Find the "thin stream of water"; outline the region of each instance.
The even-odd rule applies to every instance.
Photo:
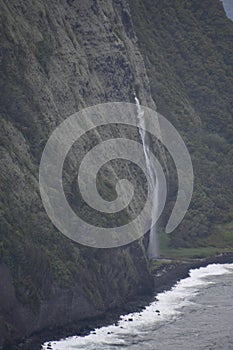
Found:
[[[135,101],[137,108],[137,114],[139,125],[139,131],[141,138],[145,157],[146,165],[148,171],[149,183],[149,191],[151,191],[153,200],[152,210],[151,217],[155,217],[157,215],[159,195],[158,194],[158,186],[156,186],[156,180],[155,169],[153,169],[152,164],[150,160],[150,151],[146,133],[145,128],[144,112],[140,105],[139,100],[135,94]],[[148,258],[155,258],[159,256],[159,250],[157,237],[156,226],[155,224],[150,230],[149,242],[148,247]]]

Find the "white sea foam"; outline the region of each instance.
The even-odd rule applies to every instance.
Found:
[[[156,300],[146,307],[143,311],[123,316],[122,315],[117,325],[112,325],[97,329],[90,334],[84,337],[72,337],[55,342],[48,342],[43,345],[43,349],[64,350],[84,349],[93,350],[105,345],[106,346],[109,344],[122,345],[127,344],[127,337],[131,337],[135,335],[139,336],[149,332],[159,323],[168,322],[179,316],[181,312],[182,308],[192,303],[193,298],[201,289],[206,287],[207,285],[215,283],[211,277],[218,276],[225,274],[233,274],[233,264],[211,264],[206,267],[202,267],[198,269],[194,269],[190,271],[190,277],[184,279],[179,282],[169,291],[160,293],[156,296]],[[49,343],[52,347],[47,347]],[[128,320],[132,318],[132,322]]]

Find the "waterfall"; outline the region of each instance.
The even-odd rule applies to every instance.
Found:
[[[146,163],[146,167],[148,171],[149,183],[149,189],[153,195],[153,199],[151,217],[153,217],[156,215],[158,207],[158,201],[159,197],[158,190],[158,186],[156,186],[156,178],[155,171],[150,160],[149,142],[146,134],[145,127],[144,112],[140,105],[139,99],[137,97],[134,93],[135,102],[137,107],[137,114],[139,126],[139,132],[141,137],[143,148]],[[150,230],[149,238],[148,251],[148,258],[154,258],[159,256],[159,247],[157,235],[156,224]]]
[[[233,21],[233,4],[232,0],[220,0],[223,2],[223,6],[226,13],[227,17]]]

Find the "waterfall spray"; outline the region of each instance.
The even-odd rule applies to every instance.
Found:
[[[155,170],[150,159],[149,144],[146,133],[145,128],[144,112],[140,105],[139,99],[137,97],[134,93],[135,102],[137,107],[137,114],[139,126],[139,132],[141,137],[143,148],[146,163],[146,167],[148,172],[149,184],[149,191],[151,191],[153,195],[153,199],[151,216],[153,217],[157,214],[158,206],[159,195],[158,190],[158,186],[156,186],[156,179]],[[159,247],[157,235],[156,225],[153,225],[150,230],[148,250],[148,258],[155,258],[159,256]]]

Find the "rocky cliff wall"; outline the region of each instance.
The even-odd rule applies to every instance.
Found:
[[[25,0],[12,1],[0,0],[1,20],[1,71],[0,150],[1,154],[0,167],[0,213],[1,217],[0,238],[1,285],[0,292],[0,349],[5,343],[9,349],[14,340],[49,327],[57,327],[76,320],[100,315],[107,309],[116,307],[135,294],[152,291],[153,285],[148,269],[144,245],[141,241],[124,248],[105,250],[86,248],[73,243],[55,230],[44,211],[39,193],[38,182],[38,167],[43,148],[49,135],[60,122],[75,112],[87,106],[109,101],[133,101],[133,90],[137,91],[142,104],[149,106],[154,106],[143,61],[137,46],[137,40],[132,25],[128,6],[124,0],[101,1],[55,0],[51,1]],[[70,171],[75,165],[72,156],[68,163],[65,177],[70,186],[76,175]]]

